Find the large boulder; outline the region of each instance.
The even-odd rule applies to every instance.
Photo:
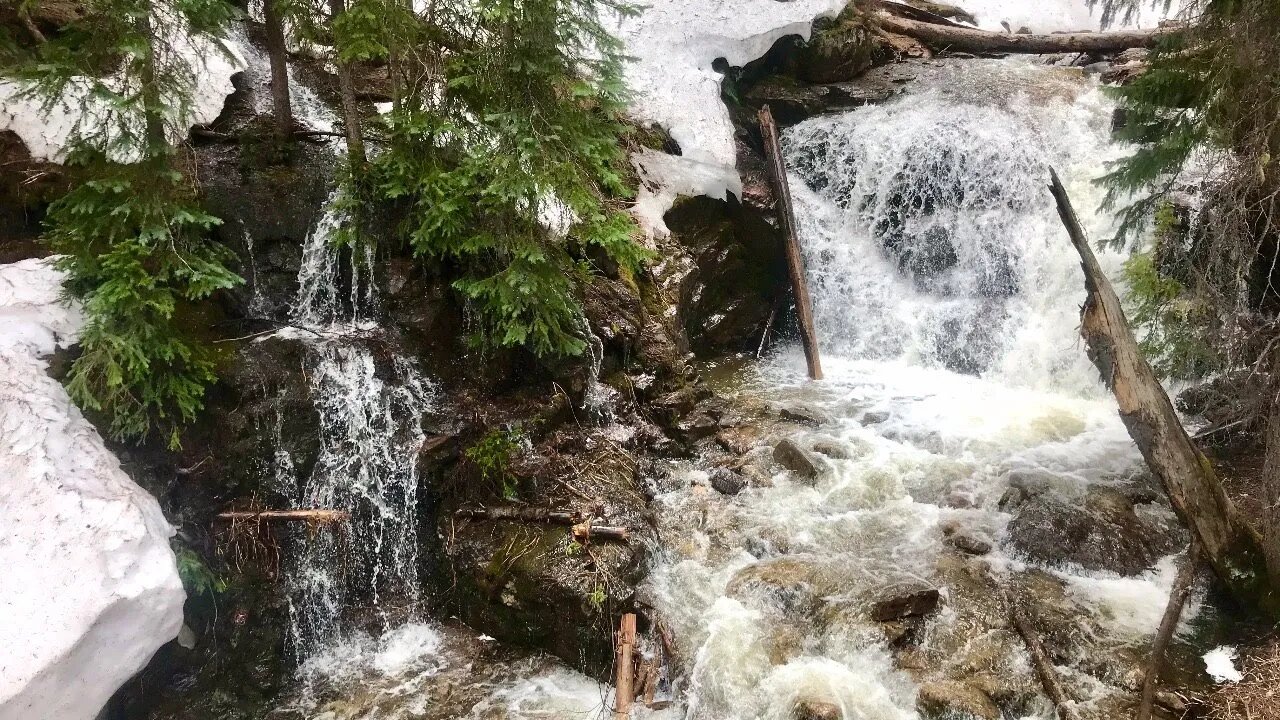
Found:
[[[131,481],[59,383],[48,375],[45,356],[73,340],[80,324],[79,312],[60,303],[62,274],[42,260],[32,259],[0,267],[0,476],[0,564],[6,576],[0,586],[0,638],[0,720],[50,719],[92,720],[119,686],[144,667],[156,649],[179,633],[185,596],[169,541],[172,531],[156,500]]]
[[[1031,560],[1048,565],[1072,564],[1091,570],[1109,570],[1124,575],[1134,575],[1144,571],[1160,558],[1180,547],[1178,531],[1171,523],[1160,522],[1154,513],[1137,513],[1133,504],[1119,489],[1099,486],[1091,488],[1082,502],[1070,502],[1049,492],[1036,495],[1022,504],[1008,527],[1009,541],[1013,548]]]

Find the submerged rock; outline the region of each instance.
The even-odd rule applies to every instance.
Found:
[[[781,407],[779,414],[783,419],[814,426],[818,426],[832,422],[833,418],[823,410],[808,405],[798,404]]]
[[[802,700],[797,703],[793,711],[793,720],[840,720],[843,716],[839,706],[829,702]]]

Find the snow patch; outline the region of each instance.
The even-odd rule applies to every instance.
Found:
[[[1243,675],[1236,667],[1234,662],[1238,656],[1236,648],[1231,646],[1221,646],[1210,651],[1203,656],[1207,672],[1217,683],[1238,682],[1243,679]]]
[[[790,34],[808,38],[814,19],[838,14],[846,0],[710,0],[692,3],[687,0],[651,0],[639,16],[622,20],[616,32],[635,61],[627,65],[626,80],[633,95],[631,113],[638,121],[663,126],[682,149],[680,157],[647,150],[632,156],[642,181],[634,213],[649,237],[664,237],[670,233],[661,218],[679,195],[704,195],[724,199],[726,192],[740,193],[732,121],[719,96],[723,75],[712,68],[713,61],[721,57],[734,67],[763,56],[776,41]]]
[[[34,160],[62,162],[74,138],[91,134],[108,125],[108,102],[91,96],[91,90],[87,83],[73,84],[62,99],[45,108],[41,99],[25,96],[23,84],[0,77],[0,131],[12,131],[21,139]],[[188,62],[194,73],[193,94],[190,107],[184,117],[171,118],[173,127],[184,128],[213,122],[222,111],[226,97],[235,91],[230,77],[246,67],[241,44],[231,41],[224,42],[230,57],[209,39],[184,36],[173,42],[177,53]]]
[[[46,260],[32,259],[0,267],[0,478],[0,567],[5,571],[0,593],[0,720],[92,720],[119,686],[143,668],[158,647],[179,633],[185,596],[168,539],[173,532],[155,499],[133,483],[58,382],[49,376],[45,356],[74,342],[82,318],[78,310],[60,301],[63,275]]]

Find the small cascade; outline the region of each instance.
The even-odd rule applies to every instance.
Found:
[[[332,199],[307,240],[299,275],[298,299],[291,316],[298,336],[308,345],[307,374],[320,425],[320,454],[307,478],[295,477],[291,458],[277,458],[278,488],[295,508],[340,509],[352,514],[347,533],[313,532],[297,537],[289,559],[290,602],[294,640],[299,657],[305,661],[343,638],[342,621],[354,595],[370,604],[383,627],[412,615],[419,599],[417,536],[417,451],[425,437],[420,420],[430,406],[434,390],[409,358],[400,355],[379,335],[371,249],[343,250],[334,241],[341,222]]]
[[[586,380],[582,409],[588,413],[588,420],[599,425],[607,425],[614,420],[613,405],[618,393],[615,389],[601,382],[599,377],[604,355],[603,341],[593,332],[588,321],[583,318],[583,329],[591,359]]]

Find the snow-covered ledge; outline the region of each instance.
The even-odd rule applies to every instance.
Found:
[[[119,686],[144,667],[159,646],[176,636],[182,624],[184,593],[169,540],[173,532],[155,499],[133,483],[58,382],[48,376],[46,355],[73,342],[82,318],[77,310],[59,302],[63,276],[45,260],[31,259],[0,267],[0,639],[0,720],[92,720]]]

